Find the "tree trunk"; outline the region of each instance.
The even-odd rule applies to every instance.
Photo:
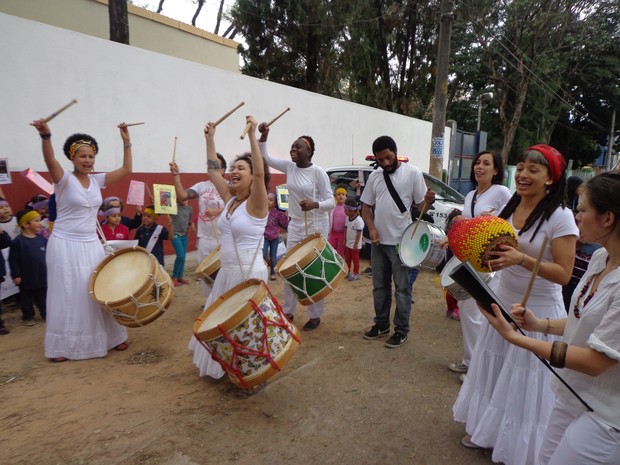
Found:
[[[217,15],[216,24],[214,32],[217,35],[219,33],[219,29],[223,13],[224,1],[226,0],[221,0]]]
[[[198,5],[195,13],[192,19],[191,25],[196,26],[196,22],[197,18],[200,13],[203,6],[205,2],[205,0],[198,0]]]
[[[504,137],[504,141],[501,154],[505,165],[507,165],[509,155],[520,121],[528,91],[529,83],[529,74],[525,74],[522,68],[522,64],[520,61],[519,71],[522,73],[521,78],[517,85],[515,98],[514,101],[514,108],[511,119],[509,121],[506,117],[505,104],[500,106],[500,117],[501,127]]]
[[[128,21],[127,0],[109,0],[108,4],[109,18],[110,40],[125,44],[129,44],[129,28]]]
[[[156,11],[158,14],[161,13],[162,9],[163,9],[163,5],[165,0],[160,0],[157,11]]]

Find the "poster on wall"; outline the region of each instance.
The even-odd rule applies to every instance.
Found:
[[[8,165],[8,159],[6,158],[0,158],[0,184],[11,184],[11,176],[10,171]]]
[[[22,176],[23,176],[45,192],[50,196],[54,191],[53,185],[37,172],[29,168],[21,172]]]
[[[145,187],[145,183],[141,181],[130,180],[126,204],[129,205],[144,206]]]
[[[154,201],[155,213],[160,214],[170,214],[174,215],[177,214],[176,192],[174,186],[161,184],[153,184],[154,197]]]

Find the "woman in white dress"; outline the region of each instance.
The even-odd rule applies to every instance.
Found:
[[[573,293],[568,318],[553,319],[539,318],[530,310],[518,304],[512,305],[511,312],[519,325],[529,332],[548,333],[563,336],[563,341],[550,342],[522,335],[514,330],[495,307],[496,318],[488,317],[489,322],[508,342],[549,360],[558,370],[561,376],[592,410],[591,412],[564,386],[553,377],[552,385],[556,398],[542,444],[539,464],[544,465],[580,465],[587,464],[614,465],[620,462],[620,173],[603,173],[589,180],[579,202],[577,221],[585,241],[604,246],[594,253],[587,270]]]
[[[218,227],[221,247],[220,252],[221,267],[215,280],[212,291],[206,301],[205,308],[227,291],[248,279],[268,280],[268,271],[262,256],[262,243],[268,216],[267,187],[269,174],[262,157],[255,134],[257,123],[253,117],[248,116],[246,121],[252,125],[248,135],[252,154],[239,155],[232,165],[229,176],[230,184],[224,179],[217,155],[214,138],[216,129],[213,123],[209,122],[204,129],[207,148],[208,168],[209,176],[225,203],[225,208],[218,220]],[[205,347],[192,337],[188,347],[194,351],[193,362],[198,367],[200,376],[209,376],[213,378],[221,378],[225,373],[221,366],[212,357]],[[175,163],[170,163],[172,174],[179,173]],[[250,394],[258,390],[260,385],[247,393]]]
[[[120,325],[89,296],[89,280],[92,272],[104,259],[104,251],[96,230],[97,212],[102,202],[101,190],[132,172],[132,155],[129,131],[124,123],[118,125],[123,143],[123,166],[108,173],[92,174],[99,147],[95,139],[87,134],[73,134],[66,141],[62,150],[73,165],[72,172],[65,171],[55,156],[51,141],[51,132],[45,120],[41,119],[31,123],[41,135],[43,156],[56,191],[57,215],[47,248],[46,255],[48,283],[45,346],[45,356],[56,362],[103,357],[112,349],[127,350],[127,330]]]
[[[270,166],[286,174],[287,187],[289,194],[288,212],[289,218],[286,247],[287,251],[302,241],[309,235],[317,232],[327,238],[329,234],[329,212],[335,208],[335,202],[329,179],[324,169],[313,163],[312,158],[315,151],[315,141],[309,136],[301,136],[292,143],[290,151],[291,160],[284,160],[269,156],[266,143],[270,128],[264,123],[258,127],[261,134],[260,147],[263,157]],[[315,330],[320,324],[325,308],[325,299],[307,306],[308,321],[302,326],[305,331]],[[289,285],[285,283],[284,294],[284,310],[288,318],[293,321],[297,308],[297,298]]]
[[[564,158],[558,151],[547,145],[540,144],[529,148],[519,157],[515,177],[517,187],[516,192],[499,216],[508,220],[518,234],[518,248],[504,246],[488,264],[499,273],[496,296],[507,306],[522,299],[545,237],[548,238],[538,275],[535,279],[527,306],[540,318],[559,319],[565,314],[560,287],[570,279],[578,230],[571,211],[564,206],[566,184]],[[466,423],[466,435],[461,442],[467,447],[493,448],[492,460],[510,465],[535,465],[553,400],[548,384],[550,373],[539,361],[526,351],[510,345],[485,322],[477,341],[467,376],[453,408],[454,420]],[[535,333],[533,337],[549,341],[556,339],[556,335]]]
[[[495,152],[483,151],[476,155],[472,164],[470,179],[476,188],[466,195],[463,208],[462,217],[468,219],[484,214],[498,215],[502,209],[508,202],[512,195],[509,189],[502,184],[504,180],[504,165],[501,155]],[[470,298],[459,302],[461,328],[463,336],[463,359],[459,362],[452,362],[448,365],[448,369],[456,373],[467,373],[470,364],[473,350],[482,324],[483,318],[474,299]],[[453,220],[458,220],[458,216]]]

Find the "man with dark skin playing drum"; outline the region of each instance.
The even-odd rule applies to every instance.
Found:
[[[422,211],[428,210],[435,201],[435,193],[426,187],[422,171],[415,166],[403,163],[397,158],[397,147],[395,142],[390,136],[382,136],[373,141],[372,150],[378,165],[383,170],[377,170],[370,174],[361,198],[363,219],[368,227],[371,241],[371,253],[373,288],[373,297],[375,313],[374,324],[371,329],[365,332],[363,338],[371,340],[377,339],[390,333],[390,309],[392,301],[391,280],[395,283],[396,308],[394,318],[394,331],[385,344],[389,348],[401,347],[408,339],[409,321],[411,310],[411,288],[409,284],[410,269],[401,262],[398,249],[402,233],[410,222],[409,208],[414,204]],[[388,187],[389,180],[393,186],[395,198]],[[400,209],[397,203],[398,196],[404,207]]]

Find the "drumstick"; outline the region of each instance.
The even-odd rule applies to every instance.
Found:
[[[148,197],[149,196],[151,204],[154,203],[153,197],[149,188],[148,184],[146,183],[145,182],[145,186],[147,193]]]
[[[424,215],[425,208],[424,208],[426,204],[424,204],[424,205],[422,208],[418,217],[416,225],[415,225],[411,236],[411,240],[414,237],[418,227],[422,219],[423,213]]]
[[[548,240],[548,236],[545,236],[533,269],[528,286],[525,292],[521,302],[521,306],[525,307],[533,286],[534,282],[539,270],[540,266],[544,253]]]
[[[74,104],[77,103],[77,99],[73,99],[73,100],[55,112],[54,112],[46,118],[45,117],[43,121],[46,123],[50,121],[64,111]]]
[[[220,118],[213,124],[213,127],[215,127],[227,118],[238,109],[246,103],[242,101],[235,107]]]
[[[176,151],[177,137],[175,136],[174,140],[173,153],[173,157],[172,159],[173,163],[176,163]]]
[[[267,125],[265,126],[269,127],[282,116],[287,112],[290,111],[290,107],[287,107],[285,110],[269,122],[265,124]]]
[[[133,123],[125,124],[126,127],[134,126],[138,125],[142,125],[146,123],[142,122],[139,122],[137,123]]]
[[[247,134],[251,128],[252,123],[251,122],[247,122],[245,126],[242,133],[241,132],[240,139],[244,139],[244,138]]]
[[[308,236],[308,232],[307,215],[307,211],[304,211],[304,215],[305,229],[305,233],[306,237]]]

